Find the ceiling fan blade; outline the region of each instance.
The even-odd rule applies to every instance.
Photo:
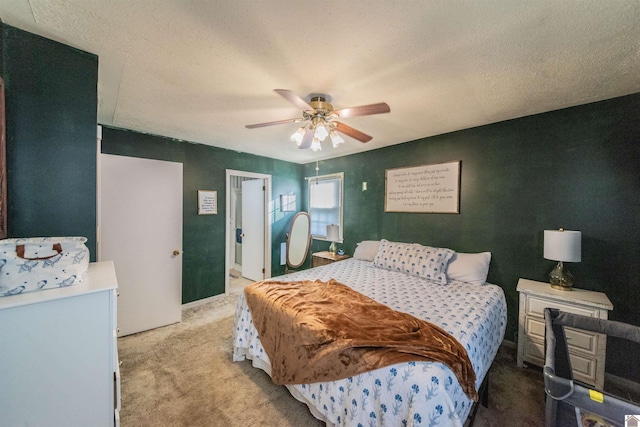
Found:
[[[336,124],[336,130],[362,142],[366,142],[371,141],[372,137],[366,134],[351,127],[340,122],[332,122]]]
[[[314,132],[309,128],[308,128],[305,133],[302,140],[300,146],[299,144],[299,149],[306,149],[310,147],[313,139],[313,136]]]
[[[276,92],[289,101],[295,105],[300,109],[304,111],[311,111],[315,113],[315,109],[310,105],[302,98],[293,92],[289,90],[283,89],[275,89],[274,91]]]
[[[294,119],[287,119],[269,122],[254,124],[249,125],[245,125],[246,128],[250,129],[269,126],[282,124],[291,123],[296,123],[301,121],[304,120],[300,118],[296,118]]]
[[[348,118],[352,117],[385,113],[389,113],[390,109],[389,105],[385,103],[378,103],[374,104],[366,105],[361,106],[341,109],[332,111],[335,113],[341,118]]]

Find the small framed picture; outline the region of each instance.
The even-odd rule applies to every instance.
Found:
[[[217,214],[217,191],[198,190],[198,215],[202,215]]]
[[[290,193],[280,195],[280,199],[281,209],[282,212],[292,212],[296,211],[296,194],[293,192],[288,192]]]

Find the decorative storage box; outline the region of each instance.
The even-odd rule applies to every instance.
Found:
[[[84,237],[46,237],[42,238],[25,238],[0,240],[0,296],[7,296],[34,291],[68,286],[82,282],[85,278],[90,258],[88,249],[84,243],[88,240]]]

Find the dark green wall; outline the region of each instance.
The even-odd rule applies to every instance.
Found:
[[[492,251],[489,280],[504,288],[510,313],[506,338],[514,340],[518,314],[516,285],[519,277],[544,281],[553,263],[542,258],[542,230],[561,227],[583,231],[583,262],[570,265],[578,287],[606,292],[615,306],[610,318],[640,325],[640,277],[640,191],[640,93],[625,97],[442,135],[319,163],[320,174],[345,172],[345,250],[351,254],[360,240],[383,238],[449,247],[463,252]],[[64,235],[87,235],[93,259],[95,252],[97,57],[5,25],[2,29],[2,70],[6,86],[7,116],[9,223],[9,236]],[[315,176],[315,162],[303,166],[222,149],[106,127],[103,133],[103,151],[107,153],[184,162],[184,217],[183,302],[189,302],[224,292],[224,203],[216,216],[197,216],[196,206],[197,189],[213,189],[225,200],[226,168],[273,175],[273,198],[290,191],[298,192],[298,207],[306,207],[306,189],[303,176]],[[453,161],[462,160],[460,215],[384,213],[384,171],[388,168]],[[272,216],[272,275],[281,274],[280,247],[292,216]],[[608,347],[608,365],[616,365],[619,375],[640,381],[634,366],[621,359],[629,352],[611,340]],[[314,250],[326,250],[328,242],[314,242]],[[369,183],[367,192],[361,192],[361,181]]]
[[[96,136],[98,60],[96,56],[3,24],[2,57],[6,94],[8,214],[8,237],[63,236],[86,236],[91,254],[91,260],[95,260],[96,238]]]
[[[4,77],[4,25],[1,19],[0,20],[0,76]]]
[[[345,171],[344,247],[350,255],[359,241],[380,238],[448,247],[461,252],[492,251],[489,280],[504,288],[508,305],[507,339],[513,340],[518,324],[518,297],[516,286],[519,277],[544,281],[555,263],[542,257],[543,230],[562,227],[582,231],[582,262],[569,265],[578,287],[607,293],[615,308],[609,317],[640,326],[640,312],[637,308],[640,292],[640,93],[624,97],[437,136],[319,163],[320,174]],[[460,214],[384,213],[385,169],[406,166],[454,161],[461,160]],[[305,165],[304,176],[315,176],[315,162]],[[326,249],[327,242],[314,242],[314,249]],[[361,191],[361,181],[368,182],[368,191]],[[609,354],[617,347],[609,345]],[[637,371],[625,376],[638,376]]]
[[[301,165],[199,144],[191,143],[119,129],[103,127],[102,153],[183,162],[183,220],[183,303],[189,302],[224,293],[225,279],[225,261],[226,169],[272,175],[272,207],[270,216],[272,231],[272,276],[284,274],[284,267],[280,265],[280,244],[284,241],[293,213],[282,214],[276,209],[279,205],[279,195],[292,191],[300,195],[302,182]],[[218,215],[197,215],[197,193],[199,189],[216,190],[218,197]],[[298,197],[298,204],[300,208],[302,198]]]

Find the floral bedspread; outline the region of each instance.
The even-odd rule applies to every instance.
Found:
[[[461,426],[468,415],[473,403],[462,390],[455,376],[447,366],[433,362],[409,362],[386,367],[337,381],[287,386],[293,396],[307,404],[314,416],[331,426]],[[504,336],[506,324],[506,302],[502,289],[494,285],[474,285],[453,281],[446,285],[437,284],[421,278],[374,267],[372,262],[349,259],[320,267],[278,277],[281,281],[320,280],[326,281],[333,278],[385,305],[439,325],[457,339],[466,348],[476,374],[476,388],[482,383]],[[234,361],[252,359],[254,365],[270,373],[269,359],[260,342],[242,293],[236,307],[234,330]]]

